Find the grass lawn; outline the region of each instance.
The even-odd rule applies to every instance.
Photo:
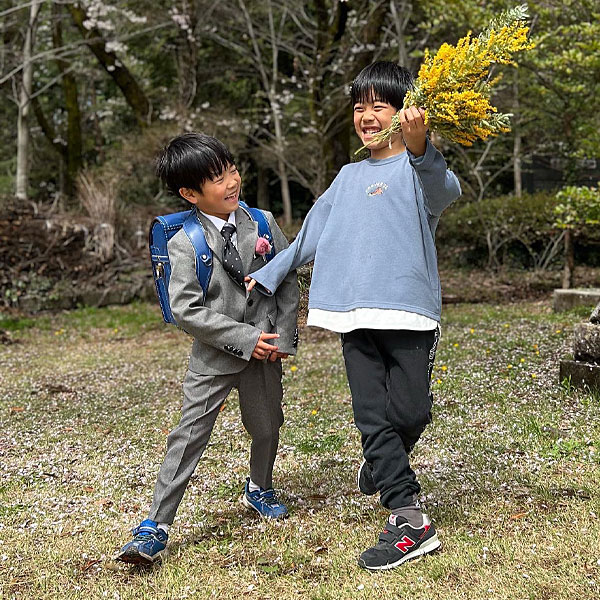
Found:
[[[600,598],[600,398],[558,382],[558,359],[570,353],[572,326],[586,318],[589,310],[553,315],[547,302],[508,305],[453,305],[445,308],[442,337],[433,377],[435,398],[434,419],[414,451],[413,464],[420,477],[426,509],[437,525],[443,549],[388,573],[370,574],[357,567],[357,554],[374,543],[387,515],[374,497],[364,497],[356,490],[355,475],[361,459],[359,435],[355,429],[338,337],[320,330],[303,330],[299,356],[284,362],[285,422],[275,473],[276,484],[292,515],[283,523],[265,523],[237,503],[247,472],[249,439],[241,425],[234,395],[229,398],[171,529],[170,553],[162,565],[146,570],[113,563],[111,556],[129,537],[128,530],[146,515],[167,435],[178,420],[189,339],[176,329],[162,325],[157,307],[151,304],[81,310],[29,320],[0,320],[13,342],[0,346],[0,599],[181,599],[185,598],[316,599],[384,598],[454,600],[502,599],[579,600]]]

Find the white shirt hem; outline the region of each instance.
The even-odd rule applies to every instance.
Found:
[[[406,311],[394,309],[358,308],[348,311],[341,312],[318,309],[309,309],[307,325],[319,327],[339,333],[347,333],[356,329],[406,330],[423,331],[433,330],[439,327],[438,322],[423,315]]]

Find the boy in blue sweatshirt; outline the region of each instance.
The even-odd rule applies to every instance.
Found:
[[[359,566],[371,570],[391,569],[410,559],[437,549],[440,545],[433,523],[421,510],[418,499],[421,488],[409,463],[409,455],[431,418],[432,400],[430,381],[440,331],[441,293],[434,240],[436,227],[443,210],[462,193],[456,176],[448,170],[442,154],[429,142],[422,109],[413,106],[401,111],[402,132],[385,142],[373,143],[373,135],[390,125],[392,117],[402,108],[405,94],[414,81],[410,72],[394,63],[381,61],[364,68],[352,83],[351,95],[356,133],[371,153],[368,159],[344,166],[332,183],[310,210],[295,241],[251,277],[249,289],[255,286],[266,295],[273,294],[288,272],[314,259],[307,324],[342,333],[343,353],[350,387],[355,423],[360,431],[364,458],[358,474],[359,490],[368,495],[380,492],[380,501],[391,513],[377,544],[360,554]]]

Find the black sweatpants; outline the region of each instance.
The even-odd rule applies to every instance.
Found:
[[[380,501],[385,508],[394,509],[414,503],[413,495],[420,493],[420,486],[410,465],[408,455],[431,419],[431,411],[433,399],[430,388],[430,381],[439,335],[439,329],[425,331],[358,329],[342,335],[343,353],[351,392],[355,424],[361,432],[364,457],[372,466],[374,483],[380,492]]]

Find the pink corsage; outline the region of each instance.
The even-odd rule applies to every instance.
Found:
[[[255,248],[255,254],[263,257],[267,254],[271,252],[272,247],[268,240],[263,237],[258,237]]]

